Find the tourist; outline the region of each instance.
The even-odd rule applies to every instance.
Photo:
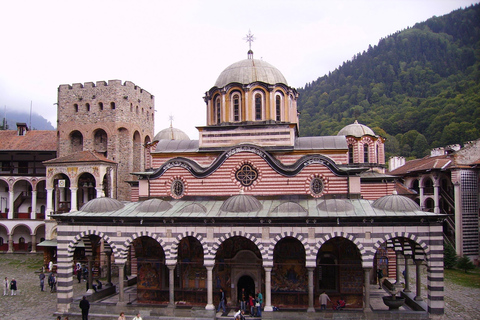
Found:
[[[217,311],[218,312],[220,312],[220,309],[222,309],[224,314],[226,313],[225,298],[225,294],[222,288],[220,288],[220,300],[219,305]]]
[[[80,301],[79,306],[82,312],[82,320],[88,320],[88,314],[90,306],[90,304],[88,300],[87,301],[86,296],[83,296],[82,300]]]
[[[10,283],[10,288],[12,297],[14,295],[16,295],[17,287],[17,283],[15,279],[16,278],[12,278],[11,282]]]
[[[126,320],[125,313],[123,312],[121,312],[117,320]]]
[[[141,318],[140,313],[136,313],[138,314],[132,319],[135,320],[142,320],[142,316]]]
[[[8,295],[8,291],[9,285],[8,279],[9,278],[5,277],[4,284],[4,291],[3,295],[5,296]]]
[[[326,310],[326,308],[328,301],[331,301],[329,297],[324,290],[321,295],[320,294],[319,299],[321,307],[320,309],[322,310]]]

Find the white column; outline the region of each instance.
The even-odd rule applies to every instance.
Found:
[[[373,268],[364,268],[364,281],[365,295],[364,306],[364,310],[370,310],[370,273],[372,269]]]
[[[9,209],[8,214],[8,219],[13,219],[14,209],[14,196],[13,187],[12,185],[11,190],[9,190],[8,205]]]
[[[265,306],[264,311],[269,312],[269,311],[273,311],[273,308],[271,304],[271,273],[272,267],[264,267],[265,273]]]
[[[96,196],[97,198],[104,197],[105,197],[104,190],[103,192],[103,187],[97,187],[95,188],[96,190]]]
[[[37,191],[32,191],[31,201],[32,205],[31,206],[32,210],[30,215],[30,219],[32,220],[36,219],[36,215],[37,197]]]
[[[437,179],[434,179],[434,213],[440,213],[440,209],[439,202],[440,204],[439,191],[439,187],[440,187],[439,183]]]
[[[45,219],[50,219],[50,216],[53,212],[53,203],[52,199],[53,193],[53,188],[47,188],[47,206],[45,215]]]
[[[459,182],[454,182],[454,191],[455,213],[455,247],[457,255],[463,255],[463,251],[462,222],[462,214],[461,191],[461,186]]]
[[[31,253],[36,253],[36,234],[32,234],[31,237],[32,248]]]
[[[169,307],[173,307],[175,306],[174,297],[174,275],[175,265],[167,265],[167,266],[169,270]]]
[[[206,266],[207,272],[207,304],[205,308],[207,310],[215,310],[215,308],[213,304],[213,275],[212,277],[213,271],[213,265],[208,265]]]
[[[422,210],[426,209],[425,208],[424,203],[424,187],[420,185],[419,186],[419,201],[421,209]]]
[[[406,255],[404,256],[405,260],[405,289],[402,291],[407,292],[411,292],[409,284],[409,273],[408,262],[409,256]]]
[[[8,249],[7,253],[12,253],[14,252],[13,247],[13,234],[8,234]]]
[[[70,187],[71,198],[70,211],[70,212],[77,211],[77,192],[78,188],[74,187]]]
[[[118,305],[124,305],[124,289],[125,273],[124,266],[125,268],[125,263],[116,263],[117,267],[118,265],[119,274],[118,278],[119,288],[119,298]]]
[[[414,260],[414,261],[416,265],[416,295],[414,299],[416,301],[421,301],[423,300],[421,296],[421,268],[422,260]]]
[[[314,303],[314,278],[313,280],[314,267],[309,267],[307,268],[308,272],[308,307],[307,312],[315,312]]]

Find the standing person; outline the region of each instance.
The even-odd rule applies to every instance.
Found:
[[[247,296],[246,298],[245,288],[243,288],[241,289],[240,298],[240,310],[241,310],[245,311],[246,309],[246,302]]]
[[[11,296],[16,295],[17,287],[17,283],[15,279],[16,278],[12,278],[11,283],[10,281]]]
[[[257,316],[260,317],[261,317],[262,311],[261,309],[263,305],[263,296],[261,292],[259,290],[257,293],[258,305]]]
[[[319,299],[321,307],[320,309],[322,310],[326,310],[326,308],[328,301],[331,301],[329,297],[324,290],[321,295],[320,294]]]
[[[254,315],[255,300],[252,295],[251,293],[249,296],[250,315],[251,316],[253,317]]]
[[[142,316],[141,318],[140,313],[137,313],[136,317],[133,318],[133,320],[142,320]]]
[[[50,273],[50,274],[48,278],[48,284],[50,288],[50,292],[53,292],[54,282],[55,282],[55,278],[53,274],[54,273]]]
[[[4,284],[4,291],[3,295],[5,296],[8,295],[8,291],[9,285],[8,279],[9,278],[5,277]]]
[[[382,287],[383,272],[382,269],[378,269],[377,271],[377,275],[379,287],[380,290]]]
[[[40,284],[41,291],[44,291],[44,284],[45,274],[42,272],[44,271],[42,271],[39,276]]]
[[[86,298],[86,296],[83,296],[82,300],[80,301],[79,306],[82,312],[82,320],[88,320],[88,314],[90,306],[89,302]]]
[[[222,309],[224,314],[226,313],[225,298],[225,294],[222,288],[220,288],[220,300],[219,305],[217,311],[218,313],[220,310],[221,307]]]
[[[121,312],[117,320],[126,320],[125,313],[123,312]]]

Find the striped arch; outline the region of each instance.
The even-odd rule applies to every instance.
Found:
[[[253,235],[249,233],[246,233],[242,231],[234,231],[224,234],[224,235],[217,238],[217,239],[211,248],[208,248],[208,256],[209,258],[214,259],[215,256],[221,244],[228,239],[232,237],[238,236],[246,238],[250,240],[256,245],[259,250],[262,257],[262,260],[265,260],[266,255],[267,257],[267,252],[265,248],[258,238],[257,238]],[[204,256],[205,261],[206,260],[206,256]]]
[[[165,255],[165,259],[167,260],[171,259],[170,254],[170,250],[166,249],[166,244],[162,237],[156,233],[152,233],[148,231],[141,231],[131,235],[129,238],[124,241],[122,253],[126,259],[126,257],[128,253],[128,251],[129,246],[133,243],[134,240],[140,237],[149,237],[157,241],[160,245],[164,251]]]
[[[170,250],[170,258],[176,260],[178,259],[178,247],[182,239],[186,237],[192,237],[197,239],[201,244],[203,249],[204,259],[205,261],[205,258],[208,254],[209,252],[206,240],[205,239],[202,235],[192,231],[191,232],[187,231],[183,234],[178,234],[176,238],[171,245]]]
[[[351,242],[355,244],[361,255],[362,261],[370,259],[366,257],[371,256],[373,261],[373,255],[370,254],[359,240],[354,236],[348,233],[342,232],[332,232],[334,233],[326,234],[320,238],[317,242],[315,246],[316,254],[315,252],[315,257],[320,250],[321,246],[327,242],[328,241],[336,237],[339,237],[344,238],[351,241]]]
[[[277,245],[279,241],[287,237],[295,238],[296,239],[301,242],[304,247],[306,256],[306,261],[311,260],[312,249],[308,243],[307,238],[302,234],[291,232],[284,232],[275,236],[274,236],[269,246],[268,251],[268,259],[269,261],[273,261],[273,255],[275,246]]]
[[[392,232],[392,233],[384,235],[385,236],[381,239],[383,240],[378,240],[373,246],[373,254],[379,249],[381,245],[389,240],[396,238],[405,238],[409,239],[413,241],[421,247],[424,251],[426,256],[430,255],[429,254],[430,249],[428,245],[421,239],[416,235],[411,233],[405,232]]]
[[[75,236],[73,240],[68,243],[67,248],[67,256],[72,258],[74,253],[76,244],[81,240],[85,243],[85,255],[87,256],[92,255],[92,245],[90,240],[89,235],[95,235],[99,237],[105,241],[109,245],[112,250],[112,254],[116,257],[120,257],[119,249],[109,236],[102,232],[98,232],[97,230],[86,230]]]

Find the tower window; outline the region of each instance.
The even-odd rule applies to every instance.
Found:
[[[216,101],[215,111],[216,113],[215,118],[216,116],[216,124],[220,124],[221,116],[221,109],[220,98],[217,98]]]
[[[376,162],[377,164],[380,163],[379,160],[379,147],[377,143],[376,148]]]
[[[233,98],[233,107],[234,121],[240,121],[240,113],[239,96],[237,95],[236,94]]]
[[[90,104],[88,103],[86,103],[86,111],[89,112],[90,110]]]
[[[114,110],[116,108],[115,103],[116,102],[111,102],[110,105],[111,109]]]
[[[255,120],[262,120],[262,98],[260,94],[256,94],[255,97]]]
[[[99,102],[98,104],[99,108],[99,110],[103,110],[104,106],[103,107],[103,102]]]
[[[74,104],[74,112],[78,112],[78,104]]]
[[[353,164],[354,162],[354,154],[353,154],[354,152],[353,145],[349,145],[348,148],[348,162],[349,164]]]
[[[369,151],[368,144],[364,144],[364,163],[368,163],[369,161],[369,153],[368,155]]]
[[[276,98],[276,121],[281,121],[281,97],[277,95]]]

